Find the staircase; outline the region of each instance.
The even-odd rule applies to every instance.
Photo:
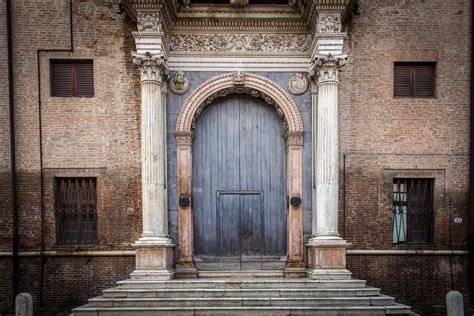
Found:
[[[214,274],[208,271],[203,277],[195,279],[178,279],[163,281],[135,280],[131,279],[118,282],[118,286],[103,291],[103,295],[89,300],[89,304],[73,309],[73,316],[140,315],[253,315],[257,314],[276,315],[384,315],[390,314],[413,315],[408,306],[396,303],[393,297],[380,294],[380,289],[366,286],[365,281],[356,279],[338,280],[313,280],[302,278],[288,278],[265,275],[237,276],[230,272],[226,278],[222,270]]]

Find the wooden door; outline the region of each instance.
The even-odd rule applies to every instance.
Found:
[[[275,268],[283,265],[286,253],[286,152],[283,128],[275,110],[261,100],[245,95],[233,95],[226,98],[218,100],[203,111],[196,124],[193,148],[193,196],[195,261],[199,269],[237,268]]]

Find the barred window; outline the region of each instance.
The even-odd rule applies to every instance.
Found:
[[[51,96],[58,97],[94,97],[94,87],[93,64],[92,60],[50,60],[51,76]]]
[[[393,223],[392,227],[393,235],[393,243],[431,243],[433,236],[433,199],[434,179],[393,179]]]
[[[427,62],[396,62],[394,65],[394,97],[434,97],[435,89],[435,63]]]
[[[96,206],[97,202],[96,185],[97,183],[96,178],[82,178],[77,177],[73,178],[56,178],[55,203],[56,222],[57,232],[57,244],[91,244],[96,243],[97,239]]]

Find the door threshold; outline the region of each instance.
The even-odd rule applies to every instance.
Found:
[[[276,278],[280,278],[285,277],[284,270],[217,270],[211,271],[213,270],[205,271],[201,270],[197,272],[199,278],[271,278],[275,277]]]

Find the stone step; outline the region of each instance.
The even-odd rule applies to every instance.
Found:
[[[146,307],[195,307],[218,306],[236,307],[243,306],[282,306],[286,307],[295,306],[369,306],[394,305],[394,298],[389,296],[380,295],[372,297],[278,297],[263,298],[259,297],[244,297],[240,298],[222,297],[207,297],[203,298],[187,297],[159,298],[107,298],[100,296],[89,300],[89,303],[96,307],[131,307],[135,306]]]
[[[247,278],[281,278],[285,277],[283,270],[233,270],[211,271],[203,271],[199,270],[198,273],[198,278],[220,278],[218,279],[236,278],[240,279]]]
[[[322,289],[329,288],[333,289],[346,288],[365,288],[366,284],[364,280],[353,279],[345,280],[313,280],[302,278],[284,278],[266,279],[262,278],[252,279],[226,279],[198,278],[196,279],[153,280],[149,281],[143,280],[136,280],[130,279],[117,282],[118,287],[124,289],[190,289],[194,288],[205,289],[252,289],[275,288],[283,289],[302,288],[307,288]]]
[[[380,289],[371,287],[361,288],[324,289],[304,288],[280,289],[282,288],[256,289],[201,289],[197,288],[175,289],[125,289],[116,287],[102,291],[105,298],[140,298],[155,297],[159,298],[182,297],[319,297],[370,296],[376,296],[380,294]]]
[[[263,307],[259,306],[227,307],[128,307],[122,307],[118,308],[114,307],[97,308],[89,304],[72,310],[74,316],[96,316],[100,314],[101,316],[150,315],[169,315],[178,316],[201,315],[225,315],[229,316],[236,315],[296,315],[324,315],[331,316],[336,315],[340,316],[345,315],[384,315],[388,314],[409,315],[415,315],[408,306],[401,304],[395,304],[388,306],[331,306],[305,307],[301,306],[295,307],[267,306]]]

